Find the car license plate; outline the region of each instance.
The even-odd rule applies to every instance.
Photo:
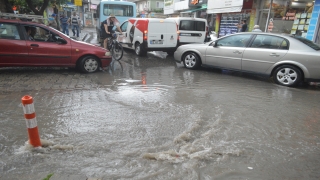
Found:
[[[163,44],[163,40],[150,40],[150,44]]]

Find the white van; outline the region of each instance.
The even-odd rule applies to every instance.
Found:
[[[149,51],[164,51],[171,55],[176,50],[178,43],[178,34],[177,25],[174,20],[166,19],[144,18],[130,18],[129,20],[124,22],[120,27],[123,33],[123,35],[118,36],[118,41],[122,44],[124,48],[134,49],[136,54],[142,56],[140,55],[144,55]]]
[[[174,18],[165,18],[175,20],[178,26],[179,32],[180,33],[179,38],[179,43],[178,45],[193,43],[204,43],[206,40],[208,33],[208,27],[207,20],[202,18],[182,17],[178,17]]]

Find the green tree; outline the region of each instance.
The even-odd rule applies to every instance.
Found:
[[[12,7],[14,5],[18,7],[20,12],[19,13],[28,13],[32,12],[36,15],[43,15],[44,12],[48,6],[53,6],[51,5],[57,4],[58,6],[62,4],[66,4],[66,1],[68,0],[0,0],[3,1],[8,1],[8,6]],[[11,11],[12,13],[12,9],[11,7]]]
[[[13,5],[8,1],[10,0],[0,0],[1,7],[0,10],[3,12],[13,13],[13,8],[12,10]]]

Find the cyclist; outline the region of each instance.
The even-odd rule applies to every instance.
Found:
[[[120,33],[121,36],[122,34],[122,32],[120,28],[120,24],[119,22],[113,14],[110,14],[108,18],[104,21],[101,23],[103,23],[104,31],[103,30],[102,28],[102,32],[104,32],[106,32],[102,34],[104,34],[105,41],[104,39],[104,48],[107,49],[108,45],[108,38],[111,37],[112,37],[112,33],[114,33],[113,29],[115,25],[116,27]]]

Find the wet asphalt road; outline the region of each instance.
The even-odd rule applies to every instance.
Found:
[[[112,179],[238,179],[319,179],[320,157],[320,87],[307,85],[294,88],[283,87],[272,83],[268,78],[247,74],[203,68],[195,71],[187,70],[180,64],[175,63],[173,58],[162,52],[150,52],[144,57],[137,57],[132,50],[126,50],[123,59],[115,62],[106,70],[91,74],[81,74],[76,69],[60,68],[0,68],[0,179],[42,179],[50,173],[55,173],[51,179],[84,179],[89,178]],[[34,99],[40,136],[46,146],[40,149],[34,149],[25,144],[28,138],[20,98],[25,95],[31,95]],[[97,44],[93,30],[88,30],[88,35],[84,37],[85,41]]]

